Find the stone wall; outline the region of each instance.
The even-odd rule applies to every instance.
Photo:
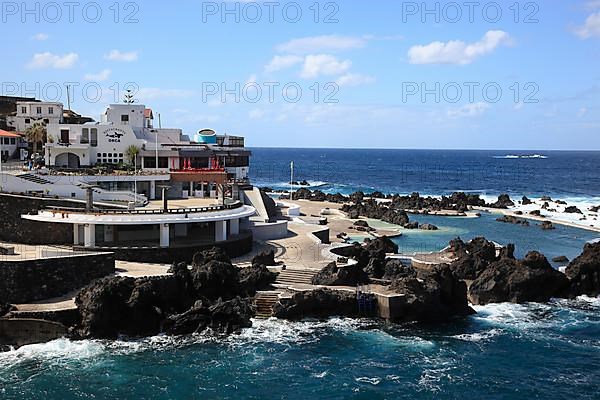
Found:
[[[25,220],[21,218],[21,215],[28,214],[36,214],[40,209],[51,206],[64,207],[84,207],[84,203],[65,200],[51,199],[5,194],[0,192],[0,240],[2,241],[36,245],[40,244],[69,245],[73,244],[73,226],[70,224],[46,223]]]
[[[7,261],[0,262],[0,302],[16,304],[36,301],[60,296],[85,286],[94,280],[115,273],[115,259],[112,253],[101,253],[99,254],[81,255],[66,257],[31,260]]]
[[[238,257],[247,254],[252,250],[253,242],[253,237],[251,232],[241,232],[239,236],[230,240],[213,244],[182,246],[168,248],[150,247],[146,248],[142,247],[120,248],[96,248],[97,251],[109,251],[114,254],[116,259],[124,261],[148,263],[161,263],[170,264],[174,262],[185,262],[190,263],[195,253],[215,247],[221,248],[232,258]]]

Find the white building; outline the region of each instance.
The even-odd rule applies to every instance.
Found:
[[[244,147],[244,137],[217,135],[213,130],[203,130],[197,141],[193,141],[179,129],[163,129],[154,127],[152,110],[137,104],[114,104],[109,106],[99,122],[80,124],[51,124],[47,125],[48,141],[45,150],[46,165],[51,168],[63,168],[74,169],[100,165],[137,164],[138,168],[147,173],[168,175],[170,184],[173,188],[168,195],[176,197],[216,197],[219,191],[218,186],[232,183],[247,182],[251,152]],[[152,200],[159,195],[156,183],[149,181],[137,187]],[[126,150],[131,146],[138,147],[139,153],[135,160],[130,160]],[[123,188],[113,185],[101,183],[100,186],[108,190],[118,190]]]
[[[8,132],[0,129],[0,156],[2,161],[8,160],[12,158],[18,158],[18,152],[17,152],[19,144],[22,142],[22,137],[14,132]]]
[[[52,102],[33,102],[17,102],[17,106],[16,115],[8,116],[7,119],[7,125],[19,132],[23,132],[32,125],[37,122],[43,123],[46,125],[61,123],[63,118],[63,107],[62,103]]]

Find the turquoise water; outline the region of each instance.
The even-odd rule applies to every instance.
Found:
[[[581,298],[575,301],[560,301],[545,305],[494,305],[477,308],[478,315],[449,324],[433,326],[388,325],[366,320],[354,321],[334,318],[324,322],[310,321],[292,323],[275,320],[259,321],[240,335],[221,340],[212,340],[198,336],[185,339],[158,337],[135,342],[58,341],[42,345],[25,347],[15,352],[0,354],[0,399],[261,399],[270,398],[293,399],[465,399],[598,399],[600,388],[600,299]]]
[[[504,245],[513,242],[516,246],[515,254],[520,257],[524,256],[528,251],[535,250],[542,252],[550,259],[554,257],[564,255],[571,259],[581,254],[585,242],[598,238],[600,233],[585,230],[562,225],[555,224],[556,229],[545,231],[540,228],[535,221],[530,221],[530,227],[497,222],[498,214],[491,214],[483,213],[480,218],[441,217],[434,216],[411,215],[410,218],[421,223],[430,223],[440,227],[438,231],[402,230],[403,236],[393,239],[399,246],[399,252],[427,252],[440,250],[448,245],[449,240],[460,236],[463,240],[469,240],[478,236],[485,236],[488,240],[492,240]]]

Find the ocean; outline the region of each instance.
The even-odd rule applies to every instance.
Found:
[[[556,300],[546,304],[501,304],[476,307],[477,315],[437,325],[389,324],[378,321],[333,318],[323,321],[290,322],[274,320],[256,320],[253,327],[224,339],[208,334],[176,338],[160,336],[141,340],[121,340],[116,342],[60,340],[0,354],[0,399],[265,399],[269,398],[288,399],[600,399],[600,299],[584,297],[573,300]],[[295,161],[295,180],[306,180],[323,191],[349,193],[357,190],[445,195],[458,190],[493,196],[504,193],[533,196],[549,195],[572,203],[600,205],[600,152],[558,152],[349,150],[253,149],[252,177],[257,185],[288,189],[290,161]],[[398,242],[404,251],[438,248],[457,235],[465,239],[482,234],[501,243],[516,243],[518,256],[535,249],[551,255],[577,256],[585,242],[599,236],[595,233],[563,226],[551,231],[498,223],[493,215],[484,215],[481,219],[416,217],[418,221],[439,224],[440,232],[408,234]]]

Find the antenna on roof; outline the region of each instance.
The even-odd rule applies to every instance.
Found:
[[[68,110],[71,110],[70,101],[70,85],[66,85],[67,93],[67,100]]]

